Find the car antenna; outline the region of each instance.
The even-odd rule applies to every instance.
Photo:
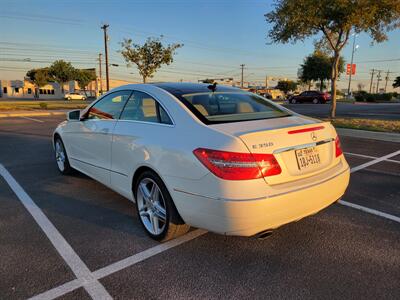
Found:
[[[215,92],[217,85],[217,83],[216,82],[212,83],[214,84],[208,85],[208,89],[209,89],[213,92]]]

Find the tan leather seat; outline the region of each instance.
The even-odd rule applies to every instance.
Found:
[[[237,105],[236,112],[239,113],[249,113],[254,112],[254,110],[253,108],[249,103],[245,102],[239,102]]]
[[[142,106],[143,116],[146,118],[152,118],[157,116],[156,109],[156,105],[154,100],[150,98],[147,98],[142,100]]]
[[[194,106],[203,116],[207,116],[209,115],[207,111],[203,105],[199,104],[194,104]]]

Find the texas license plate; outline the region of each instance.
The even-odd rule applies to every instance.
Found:
[[[305,148],[297,150],[295,152],[296,157],[297,161],[298,169],[301,170],[313,169],[321,164],[321,161],[319,153],[317,147],[308,147],[310,148]]]

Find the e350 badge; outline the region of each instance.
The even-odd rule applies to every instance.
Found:
[[[254,144],[252,145],[252,149],[259,149],[273,146],[275,144],[272,142],[264,142],[266,143]]]

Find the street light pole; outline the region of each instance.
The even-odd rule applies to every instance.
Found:
[[[240,65],[241,69],[241,87],[243,90],[244,84],[243,78],[244,72],[244,66],[246,65],[242,64]]]
[[[354,33],[353,43],[352,47],[351,64],[350,72],[349,77],[348,89],[347,94],[350,95],[351,83],[353,67],[353,61],[355,49],[356,34]]]
[[[101,60],[102,55],[103,54],[99,53],[99,59],[98,57],[99,63],[99,71],[100,87],[100,94],[103,93],[102,77],[102,58]]]

